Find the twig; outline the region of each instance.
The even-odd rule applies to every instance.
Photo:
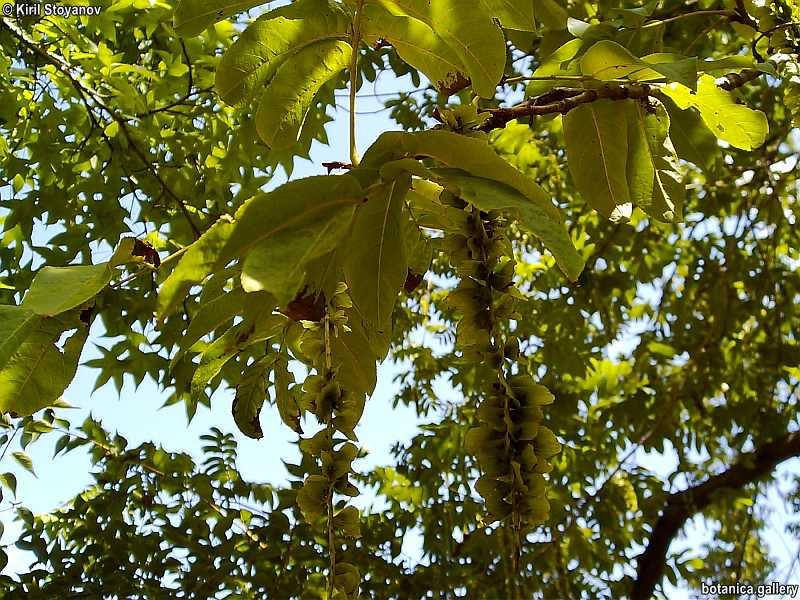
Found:
[[[736,10],[726,9],[716,10],[703,10],[680,14],[672,17],[662,19],[657,17],[653,20],[647,22],[640,28],[644,29],[657,27],[678,21],[686,18],[704,16],[723,16],[735,20],[739,13]]]
[[[360,161],[356,146],[356,90],[359,49],[361,38],[361,21],[363,0],[358,0],[354,19],[352,41],[351,40],[352,51],[350,67],[350,94],[349,101],[350,105],[349,122],[350,146],[350,159],[352,164],[357,166]]]

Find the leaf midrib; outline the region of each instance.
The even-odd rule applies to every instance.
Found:
[[[597,137],[600,151],[603,168],[607,185],[614,207],[620,206],[620,204],[617,200],[613,185],[612,185],[609,173],[605,151],[603,147],[603,136],[601,135],[599,125],[597,121],[595,110],[591,105],[588,105]]]

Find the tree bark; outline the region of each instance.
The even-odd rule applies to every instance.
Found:
[[[714,501],[716,494],[725,490],[737,489],[747,484],[768,476],[778,464],[790,458],[800,455],[800,432],[793,432],[762,446],[753,452],[742,455],[730,468],[698,485],[668,496],[661,514],[654,526],[647,547],[637,560],[637,576],[632,586],[630,596],[630,600],[649,600],[652,596],[656,586],[662,579],[670,543],[689,518],[702,511]]]

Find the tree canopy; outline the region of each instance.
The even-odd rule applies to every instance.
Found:
[[[365,598],[648,598],[664,594],[665,581],[691,589],[710,582],[781,580],[764,538],[775,467],[800,455],[798,427],[800,248],[795,220],[800,116],[800,4],[791,0],[579,1],[569,0],[299,0],[265,5],[259,0],[102,0],[90,16],[7,15],[0,20],[0,221],[0,415],[2,454],[31,469],[26,446],[56,436],[56,454],[82,448],[92,454],[95,483],[62,509],[37,516],[17,502],[14,469],[0,473],[5,498],[25,528],[16,546],[36,554],[29,573],[0,577],[0,597]],[[154,380],[192,418],[218,388],[231,390],[231,411],[241,434],[262,439],[261,408],[273,403],[298,443],[289,486],[248,481],[237,471],[235,438],[216,427],[205,436],[202,463],[149,442],[135,447],[94,420],[71,424],[63,392],[74,377],[94,322],[110,345],[84,365],[98,370],[97,383]],[[425,423],[410,443],[393,447],[394,463],[360,473],[358,426],[384,360],[394,360],[401,388],[394,404],[409,405]],[[359,95],[382,75],[413,81],[381,99],[397,130],[382,132],[360,157],[356,143]],[[328,140],[326,130],[343,95],[348,103],[350,153],[308,177],[293,177],[295,160]],[[713,529],[714,541],[687,554],[671,544],[697,515]],[[648,454],[675,462],[666,481],[647,465]],[[401,556],[404,536],[421,535],[422,556]],[[359,511],[351,498],[374,495],[374,509]],[[799,479],[781,500],[800,507]],[[457,402],[436,393],[442,381],[458,392]],[[91,264],[98,249],[111,258]]]

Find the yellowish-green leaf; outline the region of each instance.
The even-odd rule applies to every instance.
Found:
[[[237,387],[232,406],[232,414],[239,430],[245,435],[253,439],[262,439],[263,433],[259,418],[262,407],[267,395],[267,378],[272,362],[271,357],[264,357],[248,367],[245,377]]]
[[[364,200],[364,194],[355,179],[349,175],[312,177],[287,183],[274,191],[255,198],[237,214],[235,228],[223,254],[225,258],[244,257],[242,273],[242,287],[248,292],[267,290],[275,296],[280,306],[284,306],[295,297],[302,285],[307,263],[328,253],[339,244],[352,219],[355,206]]]
[[[554,0],[533,0],[534,14],[537,23],[542,23],[547,29],[554,30],[558,30],[565,29],[567,24],[568,14],[564,8],[559,3]]]
[[[367,4],[363,7],[362,18],[362,30],[364,37],[372,43],[382,39],[390,43],[404,61],[426,75],[439,92],[447,95],[468,85],[466,69],[458,56],[432,28],[422,20],[403,15],[393,15],[380,5]]]
[[[682,159],[692,162],[701,167],[706,167],[718,157],[717,151],[719,147],[716,138],[704,124],[698,112],[692,108],[681,109],[668,97],[663,97],[663,104],[668,112],[670,120],[670,136],[678,156]]]
[[[387,351],[391,330],[391,316],[398,294],[406,280],[408,264],[403,241],[401,218],[405,194],[410,186],[410,178],[407,174],[385,184],[371,194],[367,202],[358,208],[354,220],[345,262],[345,277],[354,303],[364,322],[365,329],[370,332],[370,340],[380,340],[385,343],[372,344],[374,351],[381,359]]]
[[[532,0],[480,0],[488,13],[499,20],[503,27],[523,31],[534,31],[536,27],[534,16],[534,8]]]
[[[285,149],[291,147],[299,138],[307,114],[313,103],[314,98],[322,86],[348,66],[352,52],[351,46],[347,42],[332,40],[327,40],[304,48],[295,54],[292,59],[281,66],[262,95],[256,115],[256,126],[260,137],[270,148]]]
[[[669,84],[663,90],[681,110],[691,107],[698,109],[705,124],[718,138],[737,148],[748,150],[761,146],[764,142],[769,131],[769,124],[764,113],[736,103],[731,93],[718,87],[712,75],[701,75],[697,93],[693,94],[688,88],[679,84]]]
[[[117,266],[131,260],[134,242],[134,238],[124,238],[120,243],[112,258],[109,262],[92,265],[83,265],[64,267],[44,267],[37,273],[23,302],[23,306],[41,315],[52,316],[63,313],[88,302],[103,290],[110,282],[116,273]]]
[[[465,66],[470,76],[472,87],[476,94],[483,97],[494,97],[497,85],[502,77],[505,66],[506,51],[505,40],[502,32],[483,5],[479,3],[472,3],[466,11],[463,4],[456,0],[440,0],[433,2],[426,0],[377,0],[393,14],[409,16],[421,20],[429,25],[453,50]]]
[[[497,181],[513,188],[519,192],[533,205],[531,209],[539,212],[542,217],[533,233],[539,237],[554,256],[560,267],[570,279],[577,278],[583,267],[583,262],[574,247],[563,225],[561,214],[541,187],[518,171],[498,155],[485,140],[467,137],[443,130],[415,133],[390,132],[382,135],[365,154],[362,164],[365,168],[378,168],[390,161],[404,158],[426,156],[433,158],[443,165],[459,169],[473,176]]]
[[[23,307],[7,307],[0,314],[0,319],[5,320],[12,308],[25,314],[11,316],[10,321],[18,343],[17,350],[10,354],[4,347],[4,362],[0,363],[0,414],[9,413],[21,416],[29,415],[43,408],[54,405],[74,377],[80,355],[88,335],[89,326],[81,321],[79,310],[48,317],[38,315],[35,324],[27,323],[20,328],[20,323],[30,318],[30,312]],[[64,333],[73,332],[63,345],[63,351],[56,345]],[[0,323],[0,332],[5,328]]]
[[[359,319],[351,318],[348,324],[351,331],[341,332],[332,341],[332,356],[333,366],[337,371],[337,381],[346,389],[355,394],[371,394],[375,388],[377,375],[376,364],[377,358],[372,349],[369,337],[364,330]]]
[[[447,187],[454,186],[462,198],[480,209],[485,211],[496,210],[504,211],[517,221],[520,227],[533,233],[556,258],[559,265],[569,279],[576,280],[583,268],[583,261],[577,254],[566,230],[561,222],[552,220],[547,212],[539,204],[534,202],[514,188],[498,181],[481,177],[474,177],[458,169],[435,169],[436,174],[441,177],[440,182]]]
[[[264,0],[181,0],[174,12],[173,25],[179,36],[188,37],[197,35],[214,23],[235,14],[265,3]]]
[[[580,75],[579,61],[574,60],[577,54],[583,45],[583,41],[579,39],[574,39],[564,44],[544,59],[534,72],[532,77],[543,78],[553,78],[549,80],[533,80],[526,86],[526,97],[534,97],[544,93],[555,87],[565,85],[565,80],[556,79],[560,76],[572,77]]]
[[[661,55],[662,62],[646,61],[635,56],[626,48],[612,40],[602,40],[597,42],[588,49],[581,58],[580,63],[582,74],[601,80],[608,80],[628,77],[632,79],[643,80],[663,77],[683,84],[692,89],[696,87],[697,81],[696,59],[670,55]]]
[[[192,286],[201,282],[211,273],[219,258],[220,252],[227,242],[234,228],[233,220],[230,216],[224,215],[213,224],[199,239],[189,246],[177,265],[164,282],[160,289],[158,297],[157,314],[162,318],[179,302],[185,298],[186,294]]]
[[[253,96],[271,81],[283,64],[305,48],[327,40],[346,40],[349,22],[344,13],[325,2],[314,2],[312,11],[308,3],[297,3],[263,15],[249,26],[240,37],[223,55],[216,72],[216,88],[222,100],[230,104],[235,104]]]

